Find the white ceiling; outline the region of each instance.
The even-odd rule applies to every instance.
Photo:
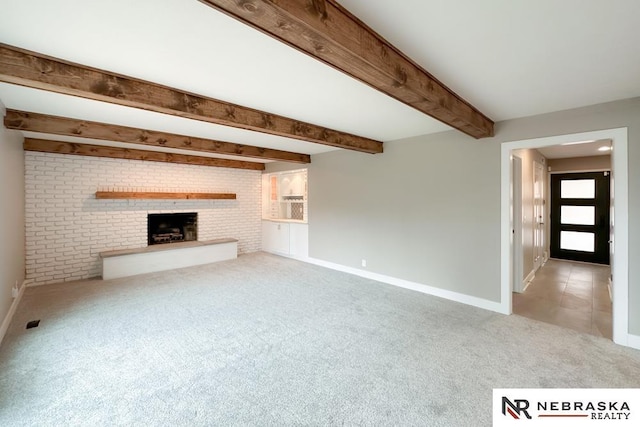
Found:
[[[113,0],[106,2],[79,0],[0,0],[0,42],[86,65],[167,85],[172,87],[379,140],[386,141],[451,129],[444,125],[235,20],[194,0]],[[363,0],[340,0],[341,4],[489,117],[496,121],[640,96],[640,52],[637,41],[637,30],[640,26],[640,0],[542,0],[519,2],[508,0],[404,0],[400,2]],[[311,154],[329,151],[335,148],[300,141],[0,83],[0,100],[9,108],[111,123]]]
[[[596,156],[611,155],[611,150],[612,144],[611,140],[605,139],[607,140],[585,141],[579,141],[562,145],[549,146],[536,149],[546,158],[549,159],[555,159],[577,157],[589,157]],[[600,151],[604,147],[610,148],[608,151]]]

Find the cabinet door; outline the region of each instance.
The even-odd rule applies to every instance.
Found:
[[[304,186],[304,178],[302,174],[297,174],[292,178],[291,183],[291,191],[293,195],[299,196],[303,196],[305,195]]]
[[[294,257],[301,258],[308,258],[308,224],[302,224],[290,223],[290,255]]]
[[[263,251],[288,255],[290,250],[290,232],[288,223],[284,223],[267,221],[262,221],[262,247]]]

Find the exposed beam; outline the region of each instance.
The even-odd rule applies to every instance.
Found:
[[[39,139],[25,138],[23,146],[25,151],[31,151],[61,154],[111,158],[119,159],[140,160],[171,163],[243,169],[254,170],[264,170],[266,166],[262,163],[214,158],[141,150],[86,144],[81,144]]]
[[[167,114],[286,137],[347,149],[370,153],[379,153],[383,151],[381,142],[277,115],[257,110],[145,81],[73,63],[0,43],[0,81],[45,90]]]
[[[310,163],[310,155],[244,145],[155,131],[96,122],[73,119],[36,113],[11,110],[7,110],[4,122],[6,128],[18,130],[95,139],[170,148],[189,150],[211,153],[240,156],[269,160],[302,163]]]
[[[493,122],[479,111],[443,84],[333,0],[199,0],[204,3],[237,19],[379,90],[384,93],[457,129],[476,138],[493,136]]]

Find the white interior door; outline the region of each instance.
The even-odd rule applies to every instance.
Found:
[[[541,266],[544,259],[544,247],[545,243],[544,234],[545,227],[544,222],[545,215],[544,210],[544,166],[540,163],[534,162],[533,198],[534,220],[534,237],[533,241],[534,245],[534,270],[537,270]]]
[[[523,257],[522,236],[523,232],[522,221],[522,159],[514,155],[512,159],[512,181],[511,197],[512,210],[511,215],[512,237],[513,275],[512,277],[513,283],[512,291],[520,293],[524,291],[523,274]]]

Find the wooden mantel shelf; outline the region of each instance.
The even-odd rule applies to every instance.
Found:
[[[95,193],[96,199],[236,199],[236,193],[198,193],[176,192],[138,192],[116,191],[98,191]]]

